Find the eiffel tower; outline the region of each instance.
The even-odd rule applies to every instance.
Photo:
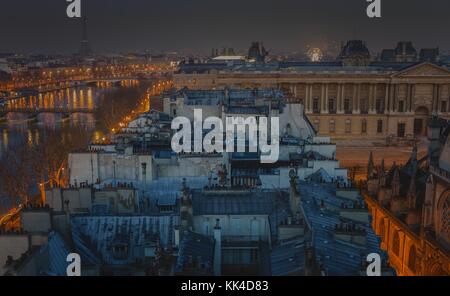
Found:
[[[90,47],[87,35],[87,18],[85,17],[83,17],[83,34],[81,43],[80,52],[79,53],[82,58],[85,58],[91,55],[92,55],[92,51]]]

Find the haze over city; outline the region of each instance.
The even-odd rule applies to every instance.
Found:
[[[369,19],[365,12],[367,5],[365,0],[340,0],[336,1],[316,0],[245,0],[213,1],[197,0],[157,0],[149,1],[139,0],[121,1],[83,0],[82,5],[83,13],[88,19],[88,32],[93,49],[99,53],[130,51],[184,50],[190,52],[209,53],[211,47],[228,46],[245,51],[250,41],[262,41],[271,52],[302,50],[307,46],[321,47],[332,42],[339,44],[349,39],[361,39],[366,41],[371,51],[378,52],[383,48],[393,47],[399,40],[412,40],[417,47],[441,47],[442,52],[450,48],[450,39],[444,37],[448,35],[450,2],[439,0],[418,0],[382,1],[382,19]],[[0,34],[3,40],[0,44],[0,52],[41,53],[74,53],[78,48],[81,31],[80,19],[69,19],[65,13],[67,2],[63,0],[44,0],[36,1],[20,0],[12,1],[6,0],[1,3]]]
[[[144,280],[147,286],[162,286],[174,295],[192,292],[242,291],[273,292],[276,280],[302,287],[297,276],[450,276],[450,76],[449,1],[389,0],[153,0],[75,0],[1,1],[0,29],[0,276],[185,276],[179,281]],[[225,282],[217,277],[224,276],[265,276],[264,281],[252,280]],[[208,276],[207,281],[192,281],[188,276]]]

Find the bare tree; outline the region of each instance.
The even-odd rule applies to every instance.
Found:
[[[99,128],[107,132],[116,126],[126,116],[130,115],[131,111],[137,108],[146,92],[149,83],[141,82],[138,88],[121,88],[105,94],[98,107],[95,115],[99,123]]]
[[[1,190],[3,194],[9,197],[11,206],[16,206],[20,203],[24,203],[33,200],[38,196],[39,191],[43,186],[52,187],[65,185],[66,181],[66,177],[63,173],[67,165],[68,152],[74,150],[86,147],[89,140],[89,133],[84,129],[76,127],[68,127],[57,130],[51,129],[44,129],[41,133],[41,140],[40,144],[33,146],[27,145],[24,139],[20,145],[15,144],[7,148],[0,158],[0,170]]]

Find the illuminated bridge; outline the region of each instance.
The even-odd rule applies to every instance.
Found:
[[[64,107],[43,108],[27,107],[12,107],[6,106],[0,109],[0,118],[4,118],[8,113],[15,113],[28,114],[30,118],[35,117],[42,113],[48,113],[61,114],[64,116],[69,116],[70,114],[81,113],[93,113],[97,110],[94,108],[86,108]]]

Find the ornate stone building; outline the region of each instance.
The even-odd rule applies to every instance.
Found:
[[[178,88],[187,87],[191,89],[218,89],[227,87],[238,88],[280,88],[291,100],[304,102],[305,112],[320,135],[331,136],[336,139],[345,138],[410,138],[426,134],[427,117],[437,113],[440,117],[450,119],[450,71],[447,66],[426,62],[417,62],[410,53],[411,44],[400,45],[396,50],[398,59],[391,62],[381,61],[371,61],[369,52],[362,41],[355,40],[347,44],[335,62],[284,62],[260,64],[251,63],[231,65],[227,64],[187,64],[181,66],[179,72],[174,75],[174,85]]]
[[[364,194],[372,219],[372,227],[377,235],[381,238],[381,248],[387,251],[390,265],[395,269],[398,275],[450,275],[450,130],[450,123],[434,118],[429,122],[428,135],[430,146],[428,155],[422,159],[417,159],[417,149],[415,148],[409,161],[402,167],[395,165],[387,172],[382,161],[381,167],[376,171],[372,158],[369,159],[367,189]]]

